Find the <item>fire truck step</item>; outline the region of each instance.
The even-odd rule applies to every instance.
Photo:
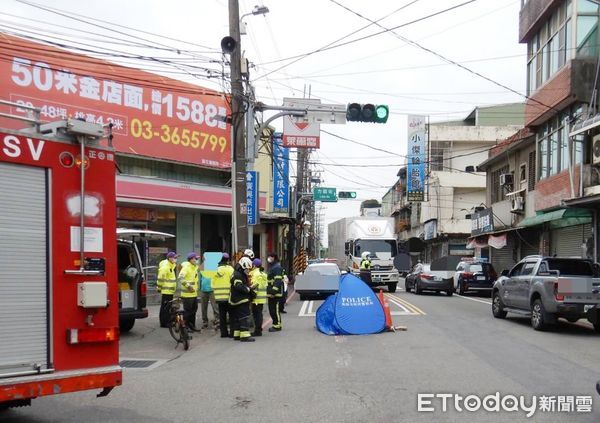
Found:
[[[138,369],[147,368],[151,366],[156,363],[157,363],[158,360],[142,360],[126,359],[128,360],[123,360],[119,362],[119,365],[123,368],[131,368]]]

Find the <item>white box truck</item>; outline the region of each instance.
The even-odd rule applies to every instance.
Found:
[[[349,217],[338,220],[328,225],[328,245],[330,257],[335,258],[341,270],[345,270],[359,276],[359,270],[362,253],[366,251],[370,252],[371,268],[371,277],[372,281],[369,285],[373,287],[387,286],[389,292],[395,292],[399,278],[399,272],[394,268],[393,261],[398,252],[397,241],[394,231],[394,218],[371,216],[361,216],[359,217]]]

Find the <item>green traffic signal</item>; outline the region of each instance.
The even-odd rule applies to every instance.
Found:
[[[387,105],[377,105],[375,109],[375,122],[378,123],[386,123],[388,119],[389,113],[389,109]]]
[[[349,192],[341,191],[339,192],[338,193],[338,198],[351,199],[353,199],[357,197],[357,196],[356,192]]]
[[[387,105],[376,105],[368,103],[367,104],[351,103],[347,105],[347,110],[346,117],[347,121],[356,122],[385,123],[387,122],[389,115],[389,109]]]

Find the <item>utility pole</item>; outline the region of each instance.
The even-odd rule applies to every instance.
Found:
[[[248,247],[248,234],[247,215],[241,213],[240,203],[246,203],[246,187],[245,176],[246,166],[244,129],[245,123],[243,101],[243,90],[241,68],[241,46],[239,8],[238,0],[229,0],[229,32],[236,44],[230,55],[231,88],[232,138],[232,166],[235,175],[232,179],[232,191],[236,192],[232,197],[236,201],[232,205],[232,228],[234,243],[232,252],[235,253]]]

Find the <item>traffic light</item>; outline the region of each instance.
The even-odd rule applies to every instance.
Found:
[[[341,191],[337,193],[338,197],[338,198],[351,199],[353,199],[357,197],[356,192],[347,192]]]
[[[350,103],[347,107],[346,117],[347,121],[368,122],[375,123],[386,123],[389,116],[389,109],[387,105],[374,105],[369,103],[367,104]]]

